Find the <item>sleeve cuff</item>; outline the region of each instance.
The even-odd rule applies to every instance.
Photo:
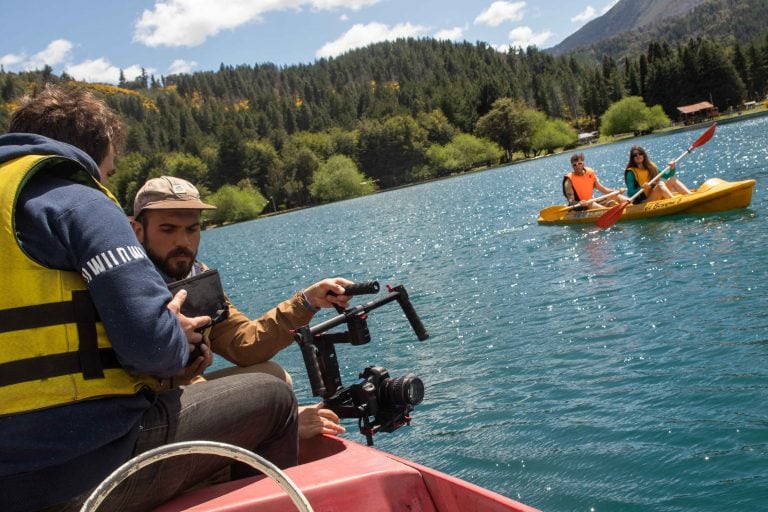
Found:
[[[307,310],[308,311],[313,314],[317,313],[320,309],[321,308],[316,308],[310,303],[305,294],[303,290],[300,293],[302,303]]]

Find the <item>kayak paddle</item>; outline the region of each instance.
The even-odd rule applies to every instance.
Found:
[[[620,218],[628,204],[630,204],[642,194],[643,190],[641,189],[628,200],[617,205],[611,208],[597,219],[596,223],[599,228],[607,228],[613,225]],[[708,142],[713,137],[717,123],[713,123],[688,149],[673,161],[675,163],[691,152],[696,148],[701,146]],[[651,180],[646,184],[650,185],[661,179],[672,167],[668,165]]]
[[[539,215],[544,220],[550,221],[558,219],[563,214],[574,209],[579,206],[578,204],[568,206],[560,205],[551,206],[541,210]],[[600,201],[617,195],[621,193],[621,190],[616,190],[596,198],[591,199],[589,203],[596,203]],[[587,208],[591,208],[590,204]]]

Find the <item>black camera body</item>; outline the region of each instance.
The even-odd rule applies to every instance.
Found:
[[[346,387],[342,385],[334,343],[361,345],[370,342],[370,334],[366,321],[368,312],[392,301],[399,303],[420,341],[427,339],[428,335],[413,307],[403,286],[388,289],[387,296],[362,305],[345,309],[337,308],[339,315],[313,327],[305,326],[297,330],[295,338],[301,349],[314,396],[322,396],[326,407],[332,410],[341,418],[358,418],[361,433],[365,435],[369,446],[373,444],[372,437],[375,432],[391,432],[410,423],[410,411],[424,399],[424,383],[413,373],[391,379],[388,370],[380,366],[370,366],[364,369],[355,383]],[[356,295],[362,293],[374,293],[378,291],[378,283],[374,281],[345,287],[345,295]],[[345,323],[348,330],[344,332],[326,333],[332,328]]]
[[[333,395],[325,399],[325,406],[332,410],[342,418],[351,418],[374,417],[372,430],[362,434],[372,434],[376,431],[385,432],[392,432],[402,426],[410,423],[410,411],[424,399],[424,384],[413,372],[397,378],[390,378],[388,370],[380,366],[369,366],[360,373],[358,381],[349,386],[338,389]]]

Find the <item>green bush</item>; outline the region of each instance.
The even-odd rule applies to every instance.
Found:
[[[314,174],[312,183],[309,188],[311,195],[316,199],[323,202],[340,200],[369,194],[377,190],[373,182],[357,169],[356,165],[349,157],[341,155],[335,155],[322,164]]]
[[[541,125],[536,128],[532,137],[532,147],[535,153],[543,151],[547,154],[553,153],[555,149],[568,146],[573,144],[578,140],[578,136],[574,129],[569,126],[566,122],[560,119],[548,119]]]
[[[609,136],[621,133],[638,132],[649,132],[669,125],[670,121],[660,106],[656,105],[651,108],[647,107],[642,98],[638,96],[629,96],[611,105],[602,117],[600,130],[601,134]]]
[[[447,145],[433,145],[427,151],[427,158],[431,166],[437,169],[438,174],[442,175],[470,170],[475,167],[497,163],[504,155],[503,149],[491,141],[468,134],[457,134]]]
[[[256,188],[243,188],[232,185],[224,185],[216,192],[205,199],[208,203],[218,206],[216,210],[208,210],[204,211],[205,218],[214,224],[221,224],[233,222],[239,222],[256,218],[262,212],[268,201]]]

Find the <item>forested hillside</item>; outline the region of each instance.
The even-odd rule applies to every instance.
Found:
[[[247,211],[230,213],[221,221],[246,218],[269,203],[271,209],[289,208],[347,197],[502,162],[518,156],[532,156],[575,144],[577,132],[597,129],[604,111],[623,98],[640,95],[648,106],[659,104],[669,118],[677,119],[677,106],[710,99],[722,111],[740,107],[744,100],[764,98],[768,76],[768,32],[756,44],[724,46],[710,39],[691,39],[678,46],[653,42],[638,57],[617,60],[605,55],[598,65],[570,56],[556,57],[532,47],[520,52],[501,53],[486,44],[455,43],[425,39],[381,43],[308,65],[280,68],[270,64],[223,66],[217,71],[163,77],[143,76],[116,86],[81,83],[100,94],[127,120],[128,135],[117,173],[109,184],[123,204],[130,205],[136,190],[147,177],[163,174],[179,175],[199,184],[206,194],[218,193],[220,202],[245,203],[232,195],[249,190],[256,199]],[[48,83],[64,83],[72,80],[47,70],[31,73],[0,72],[0,127],[5,128],[9,114],[22,95],[31,93]]]

